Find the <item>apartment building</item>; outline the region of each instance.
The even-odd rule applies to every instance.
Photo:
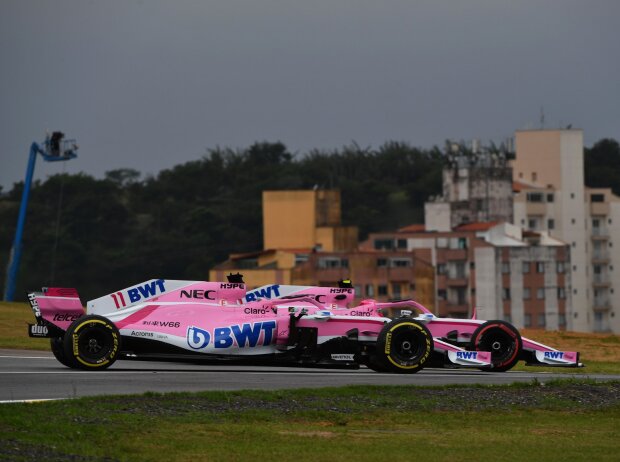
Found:
[[[351,279],[355,286],[357,299],[372,298],[385,301],[389,300],[413,298],[424,304],[432,306],[434,302],[434,270],[429,260],[430,251],[421,251],[416,254],[406,251],[358,249],[357,228],[341,226],[340,192],[333,190],[312,190],[308,191],[264,191],[263,196],[264,249],[255,252],[233,255],[210,270],[210,280],[225,280],[226,274],[240,272],[250,288],[275,284],[337,286],[340,279]]]
[[[501,319],[509,321],[518,327],[557,329],[567,329],[571,308],[567,295],[570,290],[570,274],[566,271],[570,266],[570,253],[565,243],[551,237],[547,233],[524,232],[518,227],[507,223],[481,222],[462,225],[450,231],[428,231],[419,226],[410,226],[391,233],[381,233],[371,234],[368,240],[361,245],[360,249],[368,249],[416,252],[426,248],[431,254],[431,262],[435,270],[435,304],[432,308],[437,315],[461,318],[470,317],[474,314],[483,319]]]
[[[530,231],[543,231],[570,244],[573,314],[569,324],[575,331],[620,332],[620,318],[616,312],[620,306],[620,289],[614,271],[620,270],[620,200],[610,189],[592,189],[584,186],[583,146],[583,131],[574,129],[559,130],[531,130],[517,131],[515,135],[516,157],[512,165],[515,188],[514,203],[514,219],[516,224]]]

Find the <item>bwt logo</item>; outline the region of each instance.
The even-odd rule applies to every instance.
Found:
[[[543,353],[545,358],[554,359],[563,359],[564,353],[565,352],[553,351],[548,351]]]
[[[245,298],[247,302],[256,301],[259,299],[270,299],[273,297],[280,297],[279,285],[273,285],[265,288],[262,288],[246,294]]]
[[[271,344],[273,337],[273,332],[276,327],[276,321],[266,321],[250,324],[236,325],[214,328],[212,336],[209,331],[193,326],[189,327],[187,333],[187,341],[189,346],[193,349],[201,349],[205,348],[210,344],[212,339],[213,347],[217,349],[228,348],[236,344],[239,348],[250,347],[256,347],[259,343],[261,333],[264,333],[263,337],[262,346],[266,346]]]
[[[126,293],[129,299],[130,304],[136,303],[144,298],[149,298],[161,293],[165,292],[165,285],[164,287],[165,280],[161,279],[126,290]],[[111,295],[117,309],[127,306],[124,296],[124,292],[120,291]]]
[[[457,354],[457,359],[472,360],[476,360],[477,358],[477,352],[463,351],[458,351]]]

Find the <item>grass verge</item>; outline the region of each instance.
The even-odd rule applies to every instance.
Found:
[[[617,454],[617,442],[620,435],[620,383],[596,384],[585,380],[509,386],[411,387],[350,387],[315,390],[184,393],[105,397],[29,404],[0,404],[0,460],[151,460],[184,461],[198,458],[205,461],[267,459],[303,461],[378,460],[405,461],[422,459],[442,461],[465,460],[542,461],[565,460],[569,451],[571,460],[612,460]]]

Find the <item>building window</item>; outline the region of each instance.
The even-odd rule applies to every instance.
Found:
[[[547,202],[549,203],[553,203],[554,201],[554,194],[552,193],[548,193],[547,196]]]
[[[376,250],[389,250],[393,249],[394,245],[394,241],[391,239],[376,239],[374,242],[374,246]]]
[[[592,194],[590,198],[591,200],[591,202],[605,202],[605,198],[604,194]]]
[[[566,324],[566,318],[565,314],[560,314],[558,315],[559,325],[561,326],[565,326]]]
[[[318,259],[318,267],[322,269],[339,268],[341,267],[346,268],[348,267],[348,259],[344,258],[330,257],[326,257]]]
[[[545,327],[546,323],[546,319],[545,314],[539,314],[538,317],[538,327]]]
[[[439,300],[446,300],[447,296],[446,294],[446,290],[444,289],[439,289],[437,292],[437,296]]]
[[[529,273],[530,271],[530,263],[529,261],[526,261],[522,262],[522,273],[525,274]]]
[[[510,288],[503,288],[502,291],[502,300],[510,300],[511,298],[510,292]]]
[[[536,230],[537,226],[537,220],[533,218],[529,218],[528,221],[528,228],[531,230]]]
[[[524,327],[531,327],[531,314],[524,314]]]
[[[390,285],[392,285],[392,297],[396,299],[400,299],[402,297],[401,288],[401,283],[399,282],[394,282]]]
[[[388,290],[387,285],[378,285],[378,295],[381,296],[387,296],[388,294]]]
[[[531,175],[532,181],[535,182],[537,181],[537,172],[532,172]]]
[[[412,259],[410,258],[394,258],[390,260],[390,266],[393,267],[411,267],[412,265]]]
[[[573,218],[572,220],[571,218],[571,224],[575,224],[576,222],[577,221]]]
[[[565,299],[566,297],[566,292],[564,287],[558,287],[557,290],[557,298],[560,299]]]
[[[526,194],[526,198],[527,202],[533,202],[537,203],[544,202],[544,196],[542,193],[536,192],[529,192]]]
[[[397,247],[400,249],[406,249],[407,247],[407,243],[406,239],[398,239],[397,242]]]
[[[445,275],[447,272],[447,265],[444,263],[438,263],[437,266],[437,274],[440,275]]]
[[[556,264],[556,269],[557,273],[563,274],[565,271],[565,265],[563,261],[557,261]]]
[[[548,219],[547,226],[548,224],[548,229],[554,229],[555,225],[554,219]]]
[[[513,322],[512,321],[511,316],[509,313],[504,313],[504,318],[503,320],[509,323]]]
[[[538,288],[537,291],[537,298],[538,300],[542,300],[545,299],[545,289],[543,288]]]
[[[374,295],[374,286],[371,284],[367,284],[366,287],[366,296],[371,297],[375,296]]]
[[[377,265],[377,267],[386,267],[388,266],[388,262],[386,258],[378,258],[376,263]]]
[[[504,274],[510,274],[510,266],[509,262],[502,262],[501,267],[501,272]]]
[[[600,226],[600,219],[592,219],[592,227],[595,228],[599,228]]]
[[[462,237],[458,239],[458,249],[467,249],[467,239],[463,237]]]
[[[524,288],[523,291],[523,300],[529,300],[531,295],[531,293],[530,288]]]
[[[570,196],[571,199],[574,199],[575,196],[574,193],[571,193]]]
[[[545,267],[544,262],[537,262],[536,265],[536,272],[539,273],[544,273],[545,271]]]

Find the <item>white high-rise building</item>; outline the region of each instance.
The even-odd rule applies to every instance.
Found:
[[[616,273],[620,271],[620,198],[612,194],[610,189],[593,189],[584,187],[584,155],[582,130],[567,129],[563,130],[531,130],[517,131],[515,136],[516,158],[513,163],[513,178],[515,183],[514,210],[514,223],[531,231],[546,231],[570,245],[571,275],[572,291],[567,312],[567,329],[577,331],[620,332],[620,284],[614,284],[614,266]]]

